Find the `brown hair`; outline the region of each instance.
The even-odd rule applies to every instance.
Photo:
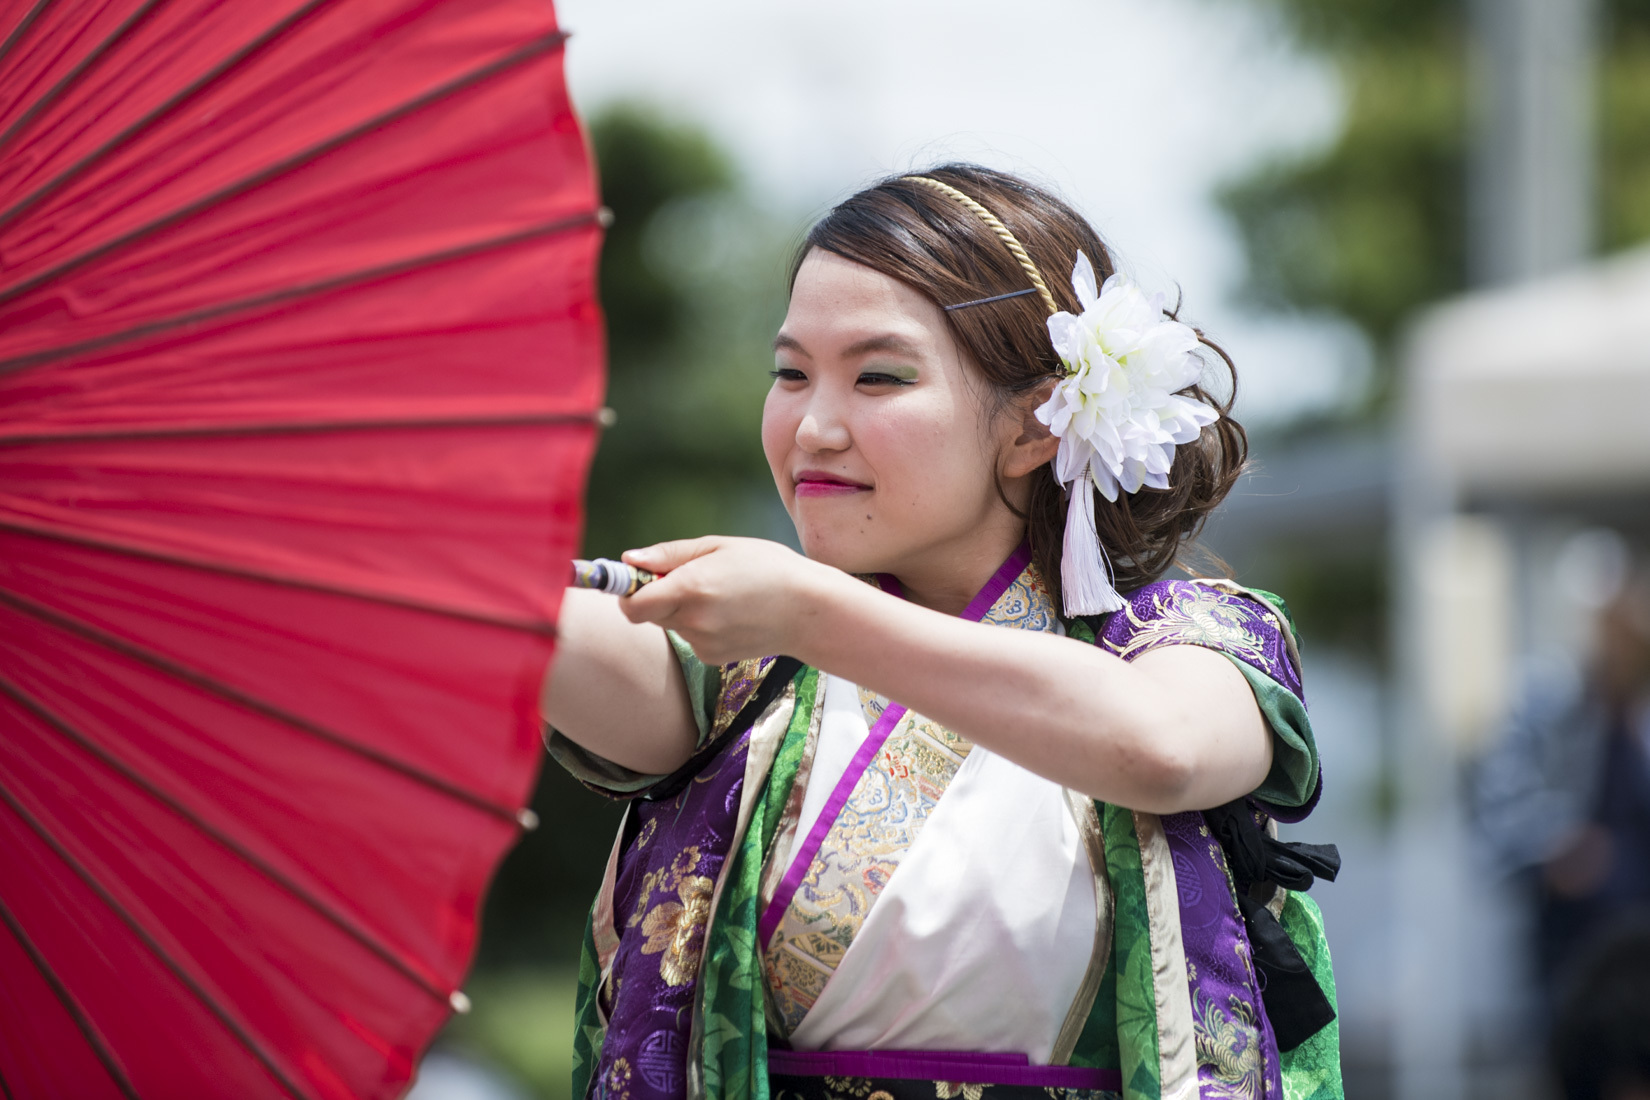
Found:
[[[791,269],[792,285],[806,253],[818,247],[906,283],[943,307],[1029,288],[1029,277],[1005,245],[979,216],[953,198],[903,177],[890,177],[838,204],[812,227],[798,250]],[[1236,368],[1227,354],[1199,332],[1199,338],[1225,368],[1231,384],[1224,402],[1198,384],[1181,391],[1220,409],[1221,415],[1195,442],[1177,447],[1166,490],[1144,488],[1113,503],[1095,494],[1098,537],[1113,565],[1117,587],[1126,592],[1160,577],[1233,485],[1248,455],[1245,431],[1229,414],[1236,389]],[[1114,272],[1114,259],[1093,228],[1061,199],[1014,176],[973,165],[949,164],[919,173],[955,187],[995,214],[1022,244],[1063,310],[1082,311],[1068,278],[1079,250],[1087,254],[1102,282]],[[1039,296],[1030,294],[945,313],[952,334],[997,396],[998,409],[1064,372],[1046,328],[1047,310]],[[1034,474],[1026,521],[1034,560],[1059,601],[1061,550],[1067,509],[1050,465]]]

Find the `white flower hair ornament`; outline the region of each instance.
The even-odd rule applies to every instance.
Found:
[[[1114,274],[1099,288],[1089,259],[1079,251],[1071,279],[1083,313],[1055,312],[1047,319],[1049,334],[1067,373],[1035,415],[1060,440],[1053,471],[1069,498],[1061,566],[1064,609],[1068,617],[1103,614],[1124,606],[1097,533],[1089,482],[1109,501],[1147,486],[1166,490],[1175,447],[1196,440],[1203,429],[1221,414],[1207,403],[1176,393],[1196,382],[1202,373],[1198,336],[1190,326],[1167,317],[1162,296],[1146,297],[1124,274]]]

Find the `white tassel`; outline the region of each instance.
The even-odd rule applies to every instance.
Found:
[[[1064,536],[1061,571],[1064,609],[1067,618],[1104,614],[1120,609],[1124,602],[1113,583],[1110,565],[1099,542],[1093,509],[1093,493],[1089,471],[1087,467],[1069,488],[1068,514]]]

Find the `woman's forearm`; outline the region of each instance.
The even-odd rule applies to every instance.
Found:
[[[685,762],[697,742],[697,728],[683,676],[664,630],[656,625],[632,623],[624,617],[613,597],[597,592],[568,589],[558,621],[557,648],[543,685],[540,708],[544,718],[563,735],[612,762],[645,774],[666,774]]]
[[[966,622],[892,598],[848,577],[820,575],[807,605],[810,627],[798,631],[797,658],[875,690],[1034,772],[1105,801],[1155,813],[1207,808],[1250,792],[1263,781],[1271,762],[1271,739],[1246,680],[1223,655],[1196,647],[1168,647],[1126,662],[1094,646],[1057,636]]]

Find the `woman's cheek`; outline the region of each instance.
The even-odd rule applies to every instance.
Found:
[[[794,413],[793,402],[787,400],[787,396],[776,386],[769,391],[765,400],[761,428],[761,440],[765,455],[781,495],[789,500],[789,478],[787,462],[795,440],[798,418]]]

